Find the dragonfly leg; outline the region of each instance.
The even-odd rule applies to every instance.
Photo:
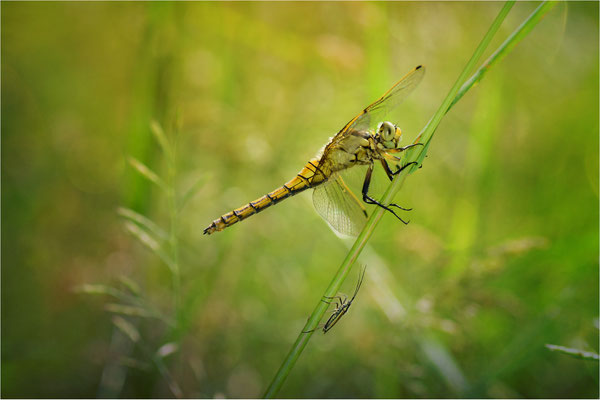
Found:
[[[423,143],[416,143],[414,144],[408,145],[401,148],[403,151],[413,147],[421,145],[422,147],[423,145]]]
[[[394,175],[389,166],[386,160],[382,159],[380,161],[390,181],[393,181]]]
[[[373,204],[378,206],[393,214],[397,218],[404,224],[408,224],[408,222],[404,220],[400,217],[388,206],[384,205],[370,196],[369,196],[368,192],[370,184],[372,174],[373,170],[373,163],[371,163],[368,168],[363,185],[362,192],[363,197],[363,201],[368,204]],[[395,204],[390,204],[390,206],[394,206],[403,209],[403,208]]]
[[[403,147],[392,149],[385,150],[387,151],[385,152],[392,153],[397,153],[402,152],[406,150],[416,146],[423,145],[422,143],[418,143],[414,144],[411,144]]]
[[[403,170],[408,167],[412,165],[416,165],[419,163],[415,162],[411,162],[401,167],[395,172],[391,172],[392,175],[394,176],[398,174]],[[406,208],[402,207],[397,204],[393,203],[392,203],[388,206],[394,206],[405,211],[410,211],[413,209],[411,208]]]
[[[394,175],[394,176],[398,174],[406,168],[412,165],[418,165],[418,162],[415,161],[408,163],[400,168],[396,171],[391,173]]]
[[[392,172],[392,171],[389,165],[385,159],[380,159],[380,161],[387,175],[391,182],[393,180],[395,175],[396,175],[400,172],[405,168],[411,165],[416,164],[418,164],[416,162],[412,162],[398,168],[397,172]],[[400,161],[401,159],[399,158],[394,156],[390,156]]]
[[[402,207],[395,203],[390,203],[389,206],[397,207],[397,208],[402,210],[405,211],[412,211],[412,208],[406,208]]]

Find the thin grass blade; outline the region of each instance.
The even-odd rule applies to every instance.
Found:
[[[83,284],[75,287],[74,290],[75,292],[93,295],[108,295],[117,298],[121,298],[123,294],[120,290],[110,286],[101,284]]]
[[[166,240],[169,238],[169,234],[150,219],[128,208],[122,207],[118,207],[117,213],[121,216],[129,220],[134,222],[139,225],[147,231],[155,236],[155,240]]]
[[[168,187],[164,181],[154,172],[148,167],[137,159],[133,157],[128,157],[128,161],[131,166],[139,173],[151,182],[155,184],[163,190],[167,191]]]
[[[141,294],[141,290],[139,286],[136,282],[129,278],[123,275],[121,275],[120,277],[119,275],[119,280],[128,291],[135,297],[139,297]]]
[[[165,262],[172,272],[175,267],[174,262],[169,255],[165,252],[160,243],[151,236],[137,225],[129,221],[128,220],[125,224],[126,229],[133,235],[143,244],[147,247],[154,253],[160,257],[163,262]]]
[[[156,139],[164,154],[169,164],[172,165],[174,161],[172,149],[170,143],[165,134],[160,124],[155,120],[153,120],[150,125],[151,131]]]
[[[135,343],[139,341],[141,336],[139,332],[135,326],[125,319],[119,316],[115,316],[112,320],[113,324],[133,342]]]
[[[112,313],[118,314],[135,317],[156,318],[161,318],[157,315],[146,309],[141,307],[121,304],[115,303],[110,303],[105,305],[105,310]]]
[[[178,205],[179,211],[181,211],[189,200],[201,189],[203,185],[206,180],[206,175],[204,175],[195,182],[185,193],[180,200]]]
[[[439,123],[449,108],[454,98],[482,55],[513,5],[515,1],[508,1],[503,7],[482,40],[441,105],[423,131],[424,148],[427,148]],[[275,397],[286,379],[298,358],[306,346],[319,322],[326,311],[327,305],[320,300],[268,388],[264,397],[269,398]],[[347,276],[352,266],[357,259],[373,232],[377,224],[382,217],[384,210],[379,208],[372,213],[363,230],[359,235],[350,251],[344,260],[323,296],[328,297],[334,296]],[[410,168],[406,168],[403,172],[399,174],[388,188],[381,201],[385,204],[389,204],[401,187],[409,172]],[[409,153],[407,162],[415,161],[421,154],[425,154],[423,149],[419,152]]]
[[[600,361],[600,355],[596,353],[592,352],[585,351],[578,349],[570,348],[562,346],[550,344],[545,345],[550,351],[566,354],[572,357],[585,360]]]

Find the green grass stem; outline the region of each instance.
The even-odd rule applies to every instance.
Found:
[[[422,142],[424,146],[418,147],[407,155],[407,163],[416,161],[419,165],[425,157],[431,140],[444,115],[461,99],[466,92],[482,79],[486,71],[510,52],[519,41],[528,34],[548,11],[553,7],[554,3],[544,2],[509,37],[467,81],[467,77],[473,70],[513,5],[514,1],[506,2],[439,108],[432,118],[418,136],[416,142]],[[319,322],[328,308],[327,304],[319,300],[318,303],[265,393],[264,398],[271,398],[275,397],[316,329]],[[352,266],[357,259],[384,213],[384,209],[378,208],[372,213],[363,230],[358,237],[323,295],[329,297],[334,296],[349,273]],[[402,186],[407,177],[416,167],[406,169],[397,176],[387,189],[381,201],[385,204],[390,203]]]
[[[558,3],[545,1],[537,7],[534,11],[498,48],[483,64],[462,86],[452,102],[448,110],[452,108],[463,96],[466,92],[479,82],[487,71],[494,65],[501,60],[537,25],[537,23]]]

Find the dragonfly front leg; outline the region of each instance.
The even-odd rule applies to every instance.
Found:
[[[387,153],[397,153],[402,152],[413,147],[421,145],[421,146],[424,144],[420,143],[416,143],[414,144],[408,145],[403,147],[391,149],[386,150]]]
[[[385,159],[380,159],[382,165],[390,181],[393,181],[394,177],[406,168],[411,165],[416,165],[419,163],[415,162],[411,162],[403,166],[398,168],[396,172],[392,172],[391,167],[390,169],[389,165]],[[395,158],[397,157],[391,156]]]
[[[387,175],[391,182],[394,178],[394,174],[391,170],[386,160],[382,159],[380,159],[382,166]]]
[[[381,158],[381,163],[390,181],[393,181],[394,177],[407,167],[411,165],[418,164],[417,162],[411,162],[403,166],[398,168],[397,172],[392,172],[386,160],[382,159]],[[398,205],[392,202],[391,206],[394,206],[399,208],[405,211],[410,211],[413,209],[411,208],[405,208]]]
[[[407,167],[411,165],[417,165],[417,162],[411,162],[405,165],[400,167],[394,172],[392,172],[390,167],[385,159],[386,158],[392,161],[400,163],[403,160],[399,157],[395,156],[390,153],[397,153],[405,151],[405,150],[419,145],[424,145],[421,143],[412,144],[401,148],[391,149],[386,150],[383,156],[385,157],[380,159],[380,160],[385,171],[391,181],[393,180],[394,176],[398,174],[402,171]]]
[[[396,172],[392,172],[393,177],[394,176],[397,175],[401,172],[406,168],[412,165],[418,165],[418,162],[414,161],[412,162],[410,162],[403,166],[399,168],[398,169]]]
[[[374,163],[370,163],[368,168],[363,185],[362,192],[363,197],[363,201],[368,204],[373,204],[378,206],[393,214],[397,218],[404,224],[408,224],[408,222],[404,220],[400,217],[389,207],[393,206],[405,210],[407,210],[394,203],[389,204],[389,206],[384,205],[370,196],[369,196],[368,192],[370,184]]]

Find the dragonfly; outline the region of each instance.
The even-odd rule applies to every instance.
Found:
[[[316,157],[307,162],[297,175],[282,186],[257,199],[227,213],[216,219],[204,230],[204,234],[211,234],[225,229],[282,201],[307,189],[313,188],[313,203],[317,211],[334,230],[344,235],[357,236],[365,225],[368,217],[365,204],[381,207],[392,214],[403,223],[407,223],[393,209],[411,211],[394,203],[384,205],[368,194],[375,162],[379,162],[390,180],[405,168],[416,163],[401,164],[403,152],[422,143],[400,146],[402,132],[400,128],[391,122],[382,119],[400,104],[415,88],[424,76],[425,68],[419,65],[407,74],[377,100],[365,108],[345,125],[323,148]],[[352,191],[344,179],[343,173],[354,166],[366,166],[361,199]]]
[[[324,296],[324,298],[330,301],[320,300],[325,303],[330,304],[335,300],[336,307],[331,315],[323,326],[322,330],[324,334],[333,328],[346,313],[349,309],[353,302],[363,282],[364,276],[366,269],[366,264],[363,268],[353,295],[350,301],[344,294],[344,297],[340,296],[336,296],[332,297]],[[303,333],[310,333],[315,331],[313,330],[309,331],[303,331]]]

